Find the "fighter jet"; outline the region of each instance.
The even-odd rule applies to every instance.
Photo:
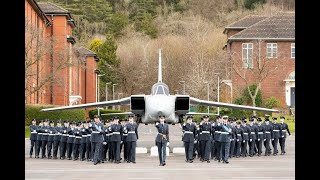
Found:
[[[211,101],[202,100],[192,97],[188,95],[171,95],[168,87],[162,80],[162,68],[161,49],[159,49],[158,77],[158,81],[152,86],[150,95],[141,94],[139,95],[133,95],[118,100],[114,100],[101,102],[90,103],[77,105],[57,107],[53,108],[42,109],[41,111],[52,111],[73,109],[82,108],[103,107],[107,106],[122,105],[130,105],[130,111],[128,112],[107,114],[108,115],[127,115],[132,114],[136,115],[137,119],[137,123],[142,123],[146,124],[158,122],[159,115],[164,115],[166,122],[170,124],[181,123],[184,115],[195,114],[208,114],[206,113],[202,113],[190,112],[190,105],[198,105],[219,107],[234,108],[249,110],[265,111],[270,112],[278,112],[278,110],[271,109],[258,107],[249,106],[233,104]]]

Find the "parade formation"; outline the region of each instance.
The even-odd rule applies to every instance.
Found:
[[[129,115],[127,119],[120,119],[119,116],[115,116],[111,119],[103,120],[96,114],[92,120],[78,122],[66,120],[58,120],[56,126],[52,120],[40,120],[37,125],[37,120],[33,119],[30,128],[31,135],[30,136],[31,145],[30,152],[30,158],[52,159],[90,161],[95,165],[106,162],[118,164],[122,162],[131,163],[136,163],[136,149],[138,137],[138,125],[135,121],[135,115]],[[217,116],[215,120],[209,120],[209,116],[205,115],[201,118],[201,122],[197,123],[191,115],[187,115],[184,124],[180,124],[183,133],[182,138],[185,149],[185,162],[192,163],[196,159],[208,163],[212,160],[228,164],[231,158],[262,156],[278,155],[278,142],[280,145],[280,155],[285,155],[285,144],[287,133],[291,135],[288,125],[284,123],[285,117],[279,116],[280,122],[277,122],[277,117],[272,118],[273,122],[270,122],[270,116],[266,115],[263,122],[261,118],[253,116],[249,118],[249,122],[245,117],[240,119],[223,116]],[[155,144],[158,148],[160,166],[166,166],[166,147],[169,146],[169,126],[165,121],[165,115],[159,115],[159,122],[154,123],[158,132],[155,138]]]

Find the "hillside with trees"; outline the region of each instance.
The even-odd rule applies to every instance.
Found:
[[[170,93],[174,94],[176,89],[182,94],[182,86],[178,81],[185,81],[187,94],[207,100],[207,91],[205,81],[210,81],[210,100],[216,100],[217,94],[217,77],[216,73],[220,73],[220,79],[228,79],[230,70],[224,68],[227,61],[226,51],[222,49],[226,43],[226,36],[223,32],[225,26],[248,15],[265,15],[270,16],[283,11],[294,11],[295,5],[295,0],[175,0],[48,0],[70,11],[76,23],[73,34],[77,42],[75,46],[84,46],[96,52],[100,58],[99,68],[105,75],[101,80],[101,100],[105,99],[105,82],[119,83],[115,91],[126,96],[133,94],[149,94],[152,84],[156,82],[157,74],[158,48],[162,48],[163,62],[163,80],[170,88]],[[220,92],[220,101],[226,101],[224,92]]]

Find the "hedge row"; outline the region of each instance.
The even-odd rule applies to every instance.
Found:
[[[85,109],[64,110],[60,111],[42,112],[39,110],[46,108],[57,107],[59,106],[49,105],[26,105],[25,110],[25,125],[28,126],[31,124],[31,120],[34,118],[38,120],[42,120],[46,119],[53,120],[55,121],[59,119],[66,120],[75,120],[73,121],[85,120]]]

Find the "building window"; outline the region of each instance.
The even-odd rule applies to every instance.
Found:
[[[253,68],[253,43],[243,43],[242,46],[242,54],[243,68]]]
[[[295,71],[294,71],[290,73],[288,79],[291,80],[295,80]]]
[[[277,56],[277,43],[267,43],[267,58],[276,58]]]
[[[291,58],[295,58],[295,43],[291,43]]]

